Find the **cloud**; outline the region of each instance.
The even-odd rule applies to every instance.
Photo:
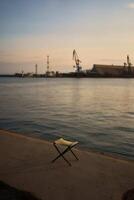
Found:
[[[131,9],[134,9],[134,2],[132,2],[128,4],[127,7]]]

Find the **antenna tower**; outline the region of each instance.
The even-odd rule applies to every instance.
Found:
[[[49,62],[50,64],[49,60],[49,56],[47,56],[47,74],[49,71]]]
[[[35,68],[35,75],[39,74],[38,73],[38,65],[36,63]]]

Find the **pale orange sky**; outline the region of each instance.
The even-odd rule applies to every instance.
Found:
[[[73,71],[74,62],[72,59],[72,53],[75,48],[82,62],[81,64],[84,70],[91,68],[94,63],[107,64],[123,64],[125,61],[127,53],[130,55],[132,63],[134,58],[134,36],[134,25],[133,21],[134,15],[134,1],[120,0],[114,1],[116,0],[111,1],[101,0],[101,5],[99,0],[92,1],[82,0],[75,1],[75,0],[70,1],[64,4],[59,0],[43,1],[39,0],[39,4],[34,0],[29,3],[25,1],[20,5],[16,0],[11,1],[7,0],[8,4],[8,11],[6,3],[2,3],[0,2],[2,10],[0,23],[2,28],[0,40],[0,73],[10,73],[21,72],[22,69],[26,72],[34,72],[34,67],[37,62],[39,73],[44,73],[46,70],[46,56],[50,55],[50,66],[52,70],[65,71]]]

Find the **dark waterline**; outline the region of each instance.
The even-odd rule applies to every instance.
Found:
[[[0,78],[0,128],[3,129],[14,131],[30,136],[42,138],[42,139],[53,140],[60,137],[65,137],[66,139],[77,140],[80,142],[80,146],[88,149],[97,150],[101,152],[108,153],[134,160],[134,79],[63,79],[40,79],[26,78],[22,79],[16,78]]]

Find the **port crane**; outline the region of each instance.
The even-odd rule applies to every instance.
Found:
[[[127,55],[127,62],[128,68],[128,72],[131,73],[131,67],[132,65],[130,61],[129,55]]]
[[[132,65],[130,61],[129,55],[127,55],[127,62],[128,66],[131,66]]]
[[[82,69],[82,67],[80,65],[81,61],[80,61],[77,53],[75,49],[73,51],[73,59],[75,62],[75,66],[72,67],[76,68],[76,72],[79,73]]]

